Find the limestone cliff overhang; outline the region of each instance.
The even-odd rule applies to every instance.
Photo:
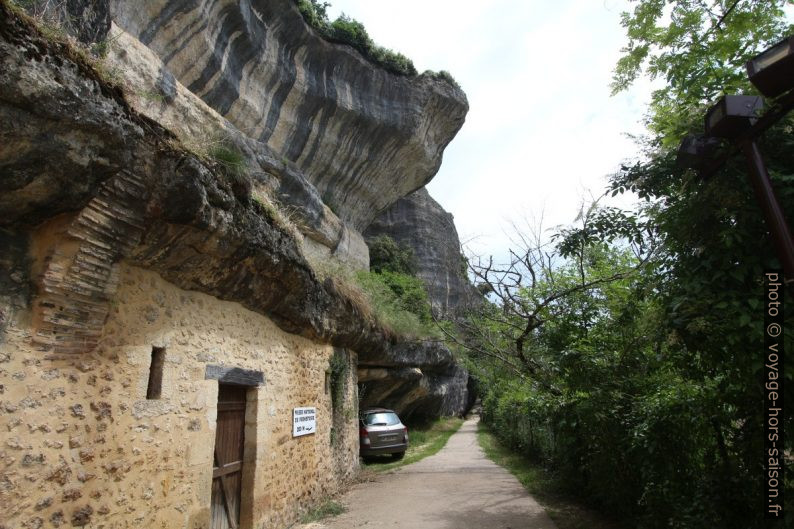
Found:
[[[35,263],[16,262],[24,277],[16,282],[33,282],[33,341],[43,350],[70,353],[86,352],[96,346],[115,291],[118,263],[123,260],[154,271],[181,288],[202,291],[224,300],[235,301],[274,320],[283,330],[316,340],[365,352],[387,349],[394,340],[336,289],[332,281],[321,282],[304,259],[293,236],[280,227],[262,206],[250,199],[250,189],[211,163],[185,150],[167,129],[137,113],[127,104],[121,91],[106,82],[78,52],[42,37],[30,23],[11,12],[6,4],[0,1],[0,228],[5,242],[26,239]]]
[[[397,75],[369,62],[351,46],[329,42],[308,26],[292,0],[152,0],[145,2],[110,0],[109,10],[111,21],[158,55],[169,74],[249,137],[267,145],[281,158],[295,164],[317,190],[325,203],[354,228],[362,232],[379,212],[431,180],[440,167],[443,151],[464,123],[469,104],[461,88],[432,73],[411,76]]]

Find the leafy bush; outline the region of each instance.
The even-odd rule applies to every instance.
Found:
[[[420,322],[424,324],[430,324],[432,319],[428,297],[423,281],[415,276],[386,271],[379,274],[379,278],[394,294],[397,298],[402,309],[417,316]]]
[[[461,88],[459,84],[449,72],[445,70],[441,70],[437,72],[430,70],[424,72],[425,75],[429,75],[442,80],[457,88]]]
[[[708,522],[724,518],[724,509],[752,490],[753,484],[737,482],[721,468],[718,443],[711,421],[708,415],[721,412],[713,388],[661,375],[646,383],[639,383],[639,373],[632,384],[638,395],[630,397],[617,381],[592,378],[592,391],[580,391],[557,399],[522,384],[488,384],[483,401],[483,419],[506,445],[548,465],[566,486],[603,510],[637,522],[640,528],[679,527],[686,528],[713,527]]]
[[[327,7],[329,7],[330,3],[324,2],[320,2],[317,0],[297,0],[296,3],[301,14],[309,25],[316,29],[321,30],[328,24]]]
[[[365,55],[372,53],[374,44],[362,23],[351,18],[343,14],[330,24],[330,29],[328,36],[335,40],[352,46],[362,51]]]
[[[416,272],[416,263],[413,249],[404,245],[398,245],[394,239],[387,235],[380,235],[368,243],[370,255],[370,269],[378,273],[388,271],[400,274],[414,275]]]
[[[360,271],[355,276],[356,284],[362,289],[368,300],[373,312],[380,323],[399,336],[406,338],[421,338],[438,337],[438,332],[432,323],[427,295],[420,279],[411,276],[389,272],[377,273]]]
[[[429,301],[423,281],[415,276],[416,270],[416,263],[413,250],[409,247],[397,243],[390,237],[386,235],[380,235],[369,242],[371,274],[359,277],[359,281],[373,292],[381,292],[384,285],[392,292],[383,301],[411,314],[416,317],[420,325],[429,325],[432,321]]]
[[[708,360],[703,347],[696,358],[681,340],[684,331],[671,332],[664,298],[659,297],[657,273],[669,282],[668,270],[650,267],[584,295],[568,295],[563,303],[551,305],[546,323],[534,333],[528,353],[544,378],[517,378],[503,367],[478,359],[471,368],[481,380],[483,418],[506,445],[546,464],[567,488],[595,506],[645,529],[720,527],[742,529],[760,527],[763,520],[753,509],[753,501],[763,489],[760,475],[750,463],[764,447],[758,439],[760,416],[756,408],[758,387],[751,369],[732,370],[740,360],[732,358],[730,369],[702,370]],[[583,268],[586,279],[591,270],[615,261],[603,248],[589,256],[593,260]],[[718,335],[724,342],[740,317],[728,319]],[[706,326],[711,318],[724,318],[724,314],[701,312],[697,324]],[[751,387],[743,388],[740,379],[746,378]],[[570,278],[558,276],[559,285]]]
[[[296,0],[296,4],[305,21],[317,31],[326,40],[350,45],[357,50],[368,60],[395,74],[410,76],[416,75],[417,71],[411,60],[399,53],[377,45],[369,36],[363,24],[343,14],[334,21],[330,22],[327,15],[327,7],[331,4],[314,0]]]

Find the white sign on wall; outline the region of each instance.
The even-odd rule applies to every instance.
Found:
[[[296,437],[316,433],[316,407],[300,407],[293,409],[293,437]]]

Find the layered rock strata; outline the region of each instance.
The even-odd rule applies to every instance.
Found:
[[[364,236],[369,242],[382,235],[389,236],[399,244],[412,250],[416,259],[417,276],[423,280],[433,312],[438,318],[453,318],[477,300],[476,292],[468,281],[457,232],[452,215],[444,210],[423,187],[398,201],[376,218],[365,231]],[[404,353],[407,362],[395,365],[387,362],[377,363],[379,359],[365,360],[359,371],[360,392],[363,405],[387,405],[408,413],[449,415],[463,412],[471,408],[473,392],[468,389],[468,372],[456,362],[445,346],[439,346],[434,355],[425,353],[423,361],[415,355]]]
[[[256,185],[288,191],[304,209],[301,215],[313,222],[302,229],[340,245],[351,233],[321,201],[316,190],[292,163],[279,161],[266,145],[242,135],[209,108],[195,102],[178,81],[157,89],[170,97],[154,101],[139,94],[123,94],[67,46],[50,43],[12,17],[4,15],[1,26],[0,137],[7,148],[0,150],[0,217],[9,257],[9,274],[4,279],[3,323],[14,317],[15,312],[32,304],[34,319],[33,342],[43,351],[66,353],[86,352],[96,344],[118,284],[117,264],[120,260],[155,271],[174,285],[238,303],[267,316],[288,332],[362,352],[360,362],[385,369],[417,368],[424,378],[412,391],[380,390],[398,409],[426,414],[458,411],[448,388],[460,386],[449,351],[437,344],[412,345],[411,354],[337,291],[334,281],[320,281],[303,256],[298,239],[274,212],[252,198],[251,185],[228,173],[218,162],[194,154],[164,123],[187,139],[197,136],[188,129],[217,123],[243,152]],[[157,61],[136,61],[146,50],[117,37],[125,46],[109,64],[127,66],[123,73],[126,85],[167,77]],[[37,243],[42,240],[59,242],[44,246]],[[33,255],[34,263],[21,256]],[[30,293],[28,283],[37,285]]]
[[[360,404],[362,408],[369,406],[381,406],[397,410],[403,419],[422,419],[456,415],[466,412],[471,406],[469,402],[470,393],[467,386],[469,378],[468,372],[456,362],[449,349],[439,342],[402,343],[382,354],[367,355],[359,361],[358,375]]]
[[[100,306],[114,290],[113,273],[102,273],[124,258],[157,272],[174,284],[236,302],[275,319],[285,330],[319,340],[341,344],[359,342],[359,347],[371,349],[389,342],[385,333],[336,292],[331,281],[321,284],[302,255],[295,237],[284,231],[272,214],[251,199],[250,190],[225,173],[222,168],[174,145],[172,134],[132,109],[122,97],[78,57],[71,57],[63,45],[54,45],[38,37],[16,19],[4,16],[0,24],[0,86],[0,135],[6,147],[0,151],[0,166],[5,176],[0,182],[0,219],[10,237],[58,237],[67,242],[54,255],[36,255],[32,279],[51,278],[46,287],[38,287],[35,302],[42,312],[51,309],[47,293],[54,290],[68,305],[87,302]],[[80,334],[74,339],[89,344],[98,331],[83,318],[88,310],[77,306],[67,306],[50,318],[65,325],[71,322]],[[43,348],[59,348],[55,342]]]
[[[469,106],[461,89],[433,75],[401,76],[373,66],[351,47],[326,41],[307,25],[291,0],[216,0],[199,2],[195,0],[158,0],[141,3],[112,0],[110,13],[114,23],[144,44],[160,58],[170,74],[248,136],[268,145],[278,156],[294,163],[318,191],[324,202],[355,229],[361,232],[378,212],[429,181],[439,169],[444,148],[460,128]]]
[[[417,274],[424,282],[432,308],[439,317],[452,316],[457,311],[462,310],[476,300],[475,292],[467,277],[466,264],[462,255],[460,243],[452,215],[444,210],[429,194],[426,188],[422,188],[399,200],[377,217],[364,232],[365,240],[370,241],[381,235],[389,236],[399,244],[411,249],[416,259]]]
[[[0,310],[0,330],[20,307],[33,306],[34,342],[42,351],[80,353],[96,346],[118,285],[118,262],[124,261],[156,271],[173,285],[237,302],[272,319],[285,331],[359,351],[362,365],[385,370],[412,370],[408,386],[370,385],[370,395],[408,414],[457,413],[462,376],[445,347],[431,343],[415,347],[427,355],[404,357],[405,350],[337,290],[334,281],[320,281],[304,257],[322,260],[332,256],[354,268],[367,268],[369,255],[360,231],[382,210],[431,179],[439,167],[443,150],[462,124],[468,106],[461,89],[430,74],[405,78],[374,67],[348,46],[326,42],[307,26],[291,1],[161,1],[138,3],[107,1],[58,3],[56,17],[83,42],[97,44],[107,56],[98,62],[101,74],[73,49],[38,38],[4,11],[0,108],[0,172],[0,238],[12,259],[0,279],[6,295]],[[240,153],[250,182],[242,180],[207,153],[218,143]],[[36,241],[58,239],[43,252]]]

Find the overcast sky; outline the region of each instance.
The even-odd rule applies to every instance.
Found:
[[[641,122],[651,90],[646,82],[630,91],[611,98],[608,83],[626,37],[619,22],[620,11],[627,9],[625,0],[331,0],[329,15],[332,20],[342,12],[364,23],[373,41],[411,57],[418,70],[449,70],[468,95],[470,109],[464,126],[446,150],[441,170],[427,188],[436,200],[453,215],[461,238],[478,253],[504,255],[508,244],[509,222],[544,217],[545,228],[573,221],[583,198],[604,193],[608,175],[618,168],[621,161],[634,157],[638,148],[625,134],[643,132]]]

